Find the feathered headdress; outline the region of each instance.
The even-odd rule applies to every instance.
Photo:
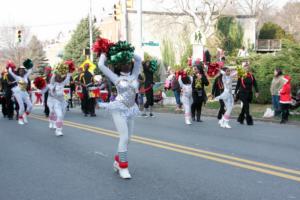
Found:
[[[238,77],[241,78],[245,78],[247,75],[247,71],[243,68],[245,67],[239,66],[236,67]]]
[[[62,62],[56,65],[55,69],[55,73],[61,75],[61,76],[65,76],[68,73],[73,73],[75,70],[75,65],[73,61],[72,60],[69,60]]]

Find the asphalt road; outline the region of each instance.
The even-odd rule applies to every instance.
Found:
[[[116,199],[159,200],[175,200],[179,199],[204,200],[272,200],[300,199],[300,135],[299,126],[256,122],[253,127],[239,125],[234,121],[230,122],[233,128],[229,130],[222,129],[217,126],[217,120],[213,118],[204,118],[204,123],[196,123],[190,126],[184,124],[182,115],[170,114],[157,114],[155,118],[137,118],[135,132],[129,148],[130,171],[133,177],[131,180],[121,180],[112,169],[112,163],[118,140],[110,115],[100,110],[96,118],[83,117],[77,109],[67,113],[63,137],[58,138],[54,136],[54,132],[47,129],[48,125],[40,109],[36,108],[28,126],[18,126],[16,121],[10,121],[0,118],[0,200],[112,200]]]

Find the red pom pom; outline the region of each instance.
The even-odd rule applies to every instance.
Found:
[[[220,69],[220,67],[218,63],[210,63],[208,67],[208,71],[207,72],[208,76],[213,77],[215,77],[218,73]]]
[[[98,58],[101,54],[102,53],[108,53],[109,49],[113,44],[112,42],[107,39],[101,38],[99,38],[93,45],[93,51],[97,54]]]
[[[6,62],[6,68],[9,69],[10,68],[15,69],[16,67],[16,66],[13,61],[9,60]]]
[[[36,77],[34,80],[33,85],[34,83],[35,87],[41,90],[45,88],[47,84],[45,79],[42,77]]]
[[[69,60],[65,61],[65,64],[68,65],[69,69],[69,72],[72,73],[76,70],[74,62],[72,60]]]

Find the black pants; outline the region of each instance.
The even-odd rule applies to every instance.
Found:
[[[8,116],[7,102],[5,97],[4,96],[1,98],[2,112],[2,113],[4,117]]]
[[[89,98],[89,95],[87,91],[85,90],[83,90],[82,108],[82,109],[84,113],[85,114],[89,114],[94,115],[95,113],[95,98]]]
[[[14,101],[12,99],[13,94],[11,90],[7,90],[6,94],[5,94],[7,110],[7,115],[9,119],[12,119],[14,115]]]
[[[194,121],[196,116],[198,122],[199,120],[200,122],[201,117],[202,107],[204,101],[202,97],[200,97],[195,94],[193,94],[193,102],[191,106],[192,118]]]
[[[238,118],[238,120],[240,123],[244,123],[243,122],[246,116],[246,118],[247,124],[249,125],[253,125],[253,120],[251,115],[250,114],[250,104],[252,100],[252,95],[254,95],[250,92],[248,93],[244,93],[239,95],[239,97],[243,104],[241,112]]]
[[[73,95],[75,91],[70,89],[70,99],[68,101],[68,107],[73,108]]]
[[[49,111],[50,113],[48,105],[47,104],[47,103],[49,92],[46,92],[44,95],[44,112],[47,118],[49,115]]]
[[[287,122],[288,121],[289,113],[290,104],[280,104],[281,108],[282,115],[281,113],[282,120],[281,118],[282,122]]]
[[[153,106],[154,104],[153,89],[152,87],[151,89],[150,89],[145,93],[146,99],[146,103],[144,104],[144,108],[149,108],[149,106]]]
[[[223,100],[219,100],[220,106],[219,112],[218,113],[218,117],[216,118],[221,119],[225,112],[225,105]]]

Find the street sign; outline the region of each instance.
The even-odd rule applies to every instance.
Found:
[[[150,42],[146,42],[142,43],[142,46],[159,46],[159,43],[158,42],[148,41]]]

